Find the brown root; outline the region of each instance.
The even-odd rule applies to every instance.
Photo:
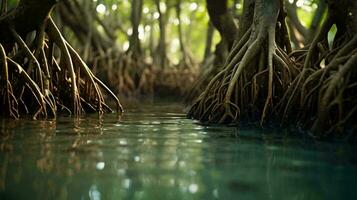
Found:
[[[33,118],[44,117],[55,117],[58,111],[57,107],[67,110],[69,114],[79,115],[85,112],[96,112],[101,113],[112,110],[105,103],[103,95],[100,89],[101,86],[117,103],[117,112],[122,113],[123,111],[122,106],[116,96],[95,76],[77,53],[66,41],[54,23],[50,17],[36,32],[35,45],[30,47],[25,42],[15,29],[7,27],[14,42],[18,45],[17,49],[15,45],[9,50],[5,50],[0,43],[0,51],[1,55],[0,59],[1,73],[0,79],[4,83],[0,90],[4,100],[1,104],[2,113],[10,117],[17,118],[24,115],[31,114]],[[60,62],[55,56],[60,52]]]
[[[298,62],[303,63],[303,70],[295,79],[275,108],[279,114],[282,124],[293,123],[297,123],[303,130],[311,130],[312,135],[319,137],[342,136],[349,132],[354,132],[357,128],[352,119],[356,116],[356,81],[357,47],[357,37],[355,33],[356,29],[353,26],[353,18],[347,17],[356,12],[356,3],[349,1],[343,1],[342,8],[336,9],[332,6],[338,1],[330,1],[329,13],[321,29],[309,46],[301,50],[295,51],[289,55]],[[327,35],[331,28],[335,24],[337,28],[337,33],[333,41],[332,48],[327,43]],[[351,6],[348,2],[352,3]]]
[[[191,109],[188,116],[192,118],[198,119],[204,122],[224,124],[231,123],[237,123],[243,120],[249,120],[259,121],[262,125],[268,122],[273,110],[273,102],[278,101],[278,97],[288,88],[291,82],[299,72],[299,69],[294,66],[294,62],[282,51],[290,51],[290,46],[282,43],[280,48],[276,41],[277,36],[286,37],[286,31],[277,26],[277,22],[284,23],[284,17],[278,17],[280,10],[280,2],[276,1],[272,3],[268,3],[263,1],[256,1],[255,16],[252,25],[244,36],[234,45],[230,54],[223,68],[211,81]],[[263,11],[268,6],[274,13],[267,13]],[[280,34],[275,34],[276,28]],[[287,41],[284,38],[278,41]]]

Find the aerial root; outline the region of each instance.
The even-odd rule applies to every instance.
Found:
[[[355,113],[354,107],[349,106],[355,104],[347,98],[355,91],[348,86],[353,85],[355,71],[352,66],[356,64],[356,57],[357,51],[356,47],[357,41],[357,36],[353,36],[350,40],[343,39],[347,36],[343,36],[338,40],[345,41],[345,44],[341,44],[333,49],[327,50],[324,45],[327,33],[332,24],[328,19],[319,33],[315,38],[308,51],[304,50],[301,53],[305,52],[305,59],[302,71],[292,82],[290,87],[286,90],[283,96],[275,107],[274,110],[280,113],[281,125],[285,124],[287,119],[291,122],[296,122],[311,130],[314,136],[323,137],[328,136],[334,132],[338,132],[345,131],[342,125],[346,125]],[[325,60],[326,66],[320,68],[321,62]],[[345,116],[349,116],[346,120]],[[302,56],[296,53],[297,56]]]
[[[2,73],[3,80],[2,81],[5,86],[3,90],[1,90],[1,95],[3,98],[3,104],[5,108],[5,113],[11,117],[15,118],[19,117],[16,108],[18,107],[18,103],[13,93],[12,85],[11,84],[9,80],[8,64],[5,50],[1,44],[0,45],[0,61]]]
[[[270,26],[268,30],[268,77],[268,90],[266,99],[262,113],[261,117],[260,124],[263,125],[265,119],[268,114],[268,109],[273,106],[273,77],[274,73],[273,62],[273,58],[275,54],[275,27],[271,26]],[[284,63],[284,61],[282,65],[286,64]],[[290,72],[290,70],[287,71]]]
[[[298,73],[299,69],[295,67],[294,63],[287,54],[283,53],[277,49],[275,42],[275,26],[272,25],[271,32],[267,34],[260,30],[252,35],[251,29],[244,35],[242,40],[234,45],[233,49],[226,62],[224,67],[210,82],[206,88],[193,105],[187,116],[198,119],[203,122],[223,124],[232,123],[236,123],[245,117],[249,116],[258,117],[262,125],[266,122],[269,115],[273,110],[273,101],[276,95],[274,92],[276,87],[278,91],[284,91],[283,88],[287,88]],[[261,59],[256,60],[257,57]]]
[[[59,30],[52,19],[50,18],[48,21],[48,34],[51,40],[53,40],[56,45],[57,45],[61,52],[61,57],[65,63],[65,65],[70,76],[71,82],[70,80],[71,85],[72,103],[72,109],[76,115],[80,115],[82,112],[82,108],[80,102],[80,98],[77,86],[76,77],[75,71],[73,63],[72,58],[67,47],[66,42]]]
[[[342,96],[348,85],[350,81],[349,77],[352,73],[357,63],[357,52],[350,57],[350,58],[333,76],[333,77],[324,83],[326,86],[325,88],[321,88],[319,98],[318,114],[316,119],[312,127],[312,131],[318,135],[324,135],[323,131],[327,129],[327,128],[332,126],[328,123],[333,123],[333,120],[327,120],[331,117],[329,115],[334,105],[337,105],[338,111],[338,119],[334,119],[339,123],[342,119],[342,113],[344,113],[343,106],[344,99]],[[351,111],[347,111],[348,114]]]
[[[36,31],[35,44],[30,48],[16,31],[16,30],[10,27],[9,30],[18,47],[8,53],[12,56],[7,56],[6,51],[0,43],[0,54],[1,80],[4,84],[0,89],[3,99],[2,106],[9,117],[18,118],[22,114],[32,114],[32,118],[45,117],[55,117],[57,112],[57,106],[62,110],[77,116],[81,114],[85,111],[95,111],[101,114],[111,110],[105,103],[100,87],[104,89],[117,103],[117,112],[122,113],[123,109],[118,99],[92,72],[73,48],[67,42],[63,37],[53,21],[50,19]],[[61,58],[60,63],[54,56],[54,51],[57,50],[61,53]],[[88,109],[81,107],[83,102]],[[57,49],[53,45],[56,44]]]

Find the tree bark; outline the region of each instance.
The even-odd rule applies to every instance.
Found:
[[[181,65],[182,63],[185,67],[189,67],[190,64],[191,66],[191,59],[187,51],[186,45],[184,40],[182,24],[181,15],[181,0],[177,0],[175,7],[177,17],[178,21],[179,22],[177,26],[178,26],[178,33],[179,37],[180,49],[182,54]]]
[[[238,32],[237,24],[234,21],[232,14],[229,12],[227,0],[206,0],[208,13],[212,22],[215,27],[220,33],[223,39],[228,44],[228,48],[231,49],[235,40],[236,36]]]
[[[69,27],[83,46],[88,45],[92,48],[97,52],[103,52],[115,46],[111,37],[112,33],[102,34],[91,24],[92,20],[89,19],[97,20],[101,24],[96,12],[92,11],[86,12],[77,1],[64,0],[59,4],[58,8],[60,15],[61,19],[67,27]],[[107,29],[102,25],[104,30]]]
[[[207,26],[206,38],[205,47],[204,55],[203,59],[204,63],[206,59],[207,60],[212,52],[211,50],[213,39],[214,31],[214,27],[210,20]]]
[[[130,41],[129,51],[132,52],[133,56],[136,57],[140,56],[142,53],[140,41],[139,36],[139,27],[141,19],[142,13],[143,4],[143,0],[133,0],[132,3],[131,17],[132,29],[132,34],[130,37]]]
[[[327,9],[327,4],[325,0],[320,0],[318,4],[318,7],[314,15],[310,26],[308,42],[312,42],[313,39],[316,32],[318,32],[318,30],[322,21],[324,15]]]
[[[159,43],[157,49],[158,54],[157,55],[155,59],[156,60],[156,64],[160,67],[164,69],[167,65],[168,64],[166,42],[166,22],[167,20],[165,16],[160,7],[160,0],[155,0],[155,4],[158,12],[159,14],[159,19],[158,17],[159,22],[160,36]],[[169,12],[167,8],[166,12]]]
[[[255,0],[244,0],[243,7],[243,12],[240,19],[239,35],[238,36],[239,38],[243,37],[243,36],[251,26],[254,14],[255,4]]]
[[[26,36],[30,32],[40,28],[40,25],[48,18],[50,13],[57,2],[56,0],[21,0],[15,10],[0,18],[0,42],[4,45],[7,50],[12,47],[14,41],[11,40],[11,35],[10,31],[8,27],[13,27],[18,34],[22,37]]]

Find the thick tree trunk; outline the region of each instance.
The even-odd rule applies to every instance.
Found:
[[[308,42],[312,42],[312,41],[314,37],[316,32],[318,32],[318,30],[323,19],[324,15],[326,12],[327,8],[327,4],[325,0],[321,0],[318,2],[318,6],[317,10],[316,10],[310,26],[309,33],[309,37],[307,38]]]
[[[151,13],[150,18],[150,31],[149,46],[150,50],[149,48],[151,58],[153,61],[154,62],[155,58],[156,60],[155,49],[155,43],[154,24],[155,20],[154,17],[154,13]]]
[[[243,37],[243,36],[248,30],[251,26],[254,15],[255,3],[257,1],[253,0],[244,0],[243,7],[243,12],[240,19],[239,35],[238,36],[239,38]]]
[[[139,36],[139,27],[141,19],[142,13],[143,4],[143,0],[133,0],[132,3],[131,17],[132,29],[132,34],[130,37],[130,45],[129,50],[133,55],[135,57],[139,57],[142,53]]]
[[[292,26],[301,34],[303,41],[301,41],[304,45],[306,42],[306,41],[309,37],[309,31],[301,22],[298,16],[297,11],[297,4],[296,6],[297,1],[295,0],[292,4],[288,3],[285,4],[288,6],[286,6],[289,19],[289,23],[291,23],[291,27]]]
[[[95,52],[103,54],[106,50],[114,47],[115,45],[112,38],[113,32],[107,28],[99,18],[94,10],[88,12],[84,10],[81,6],[78,1],[63,0],[58,7],[59,14],[65,26],[69,27],[75,35],[76,37],[83,46],[90,46]],[[97,28],[92,25],[93,21],[91,20],[96,20],[100,24],[101,24],[103,28],[107,34],[102,34],[98,32]]]
[[[214,27],[212,23],[210,22],[212,21],[210,21],[207,26],[206,39],[205,45],[205,49],[204,53],[203,62],[204,62],[208,59],[212,52],[211,50],[212,46],[214,31]]]
[[[2,0],[0,6],[0,17],[3,13],[4,15],[7,11],[7,5],[8,7],[7,2],[8,4],[7,0]]]
[[[181,13],[181,0],[177,0],[175,7],[176,13],[177,18],[179,23],[178,24],[178,32],[179,38],[180,48],[182,55],[182,61],[185,63],[187,63],[187,51],[184,43],[183,34],[182,26]]]
[[[10,30],[6,27],[13,27],[18,34],[22,37],[26,36],[30,32],[40,28],[40,27],[49,16],[49,14],[52,10],[54,6],[57,2],[56,0],[21,0],[15,10],[0,18],[0,42],[4,45],[6,49],[12,48],[13,43]]]
[[[211,51],[212,39],[213,39],[214,27],[218,30],[221,36],[221,41],[216,45],[214,53],[214,59],[212,63],[212,67],[207,69],[203,69],[201,76],[196,82],[194,88],[191,89],[189,94],[186,97],[186,102],[191,103],[194,98],[197,98],[198,94],[202,92],[202,88],[206,87],[211,78],[217,74],[224,64],[229,52],[234,43],[238,30],[237,26],[234,20],[230,10],[228,9],[227,0],[206,0],[208,13],[210,18],[210,21],[208,26],[204,58],[203,62],[203,66],[206,66],[205,62],[209,62],[207,59]]]
[[[160,4],[160,0],[155,0],[155,4],[158,12],[159,14],[159,19],[158,17],[159,23],[160,34],[159,43],[157,49],[157,56],[155,57],[156,62],[155,63],[160,67],[163,69],[167,67],[168,63],[166,41],[166,26],[167,20],[164,14],[161,9]],[[168,10],[166,10],[166,13],[170,11]]]
[[[207,2],[207,7],[210,18],[212,22],[215,27],[220,33],[224,41],[228,44],[228,48],[230,49],[232,47],[236,37],[238,30],[236,23],[235,23],[232,15],[229,11],[228,7],[227,0],[206,0]]]

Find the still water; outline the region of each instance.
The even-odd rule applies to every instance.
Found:
[[[127,109],[124,117],[120,121],[115,114],[107,114],[100,120],[96,114],[79,119],[60,117],[55,121],[42,121],[24,120],[12,121],[0,119],[1,142],[0,147],[0,199],[77,199],[81,200],[118,199],[234,199],[357,199],[357,148],[344,144],[334,144],[322,142],[314,142],[290,136],[285,138],[286,132],[267,131],[229,127],[207,127],[185,118],[182,106],[174,103],[156,103],[141,105],[137,108]]]

